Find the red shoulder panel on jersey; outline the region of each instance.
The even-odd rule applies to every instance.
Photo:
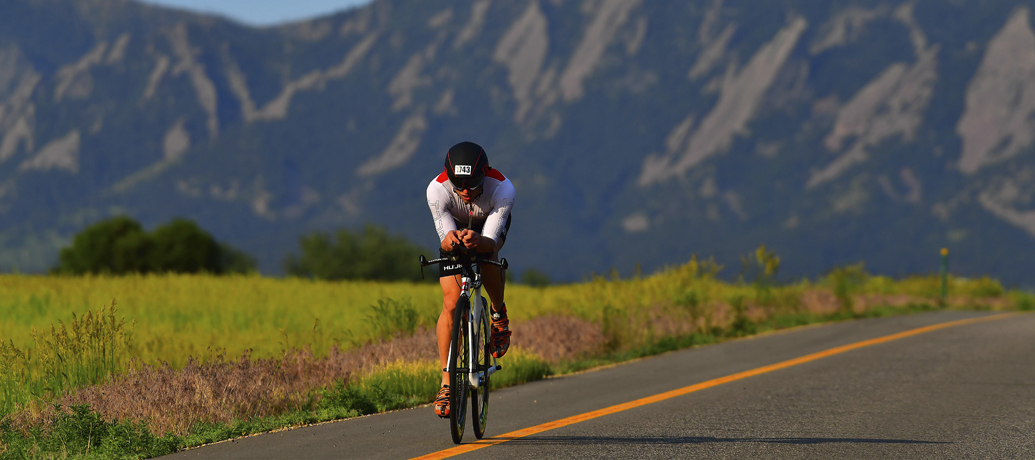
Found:
[[[497,180],[501,182],[507,179],[506,178],[506,177],[496,169],[490,169],[488,173],[487,172],[487,176]]]
[[[448,175],[443,171],[438,177],[437,175],[436,181],[439,183],[443,183],[447,181],[448,181]]]

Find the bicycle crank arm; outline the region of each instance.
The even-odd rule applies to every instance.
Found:
[[[485,377],[486,373],[482,372],[478,372],[469,375],[469,382],[471,387],[475,389],[480,388]],[[502,366],[498,364],[487,369],[487,375],[490,376],[497,371],[502,370]]]

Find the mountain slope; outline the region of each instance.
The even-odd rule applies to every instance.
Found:
[[[1028,3],[857,2],[741,1],[650,2],[619,0],[437,1],[381,0],[363,8],[284,27],[250,28],[220,19],[151,7],[129,0],[13,0],[0,4],[0,169],[1,267],[37,271],[54,264],[57,249],[86,224],[113,214],[129,213],[149,227],[175,216],[191,217],[221,238],[258,256],[264,271],[274,274],[301,232],[376,222],[432,248],[435,239],[422,191],[439,170],[444,149],[463,139],[485,145],[492,164],[513,179],[518,190],[514,227],[506,249],[518,270],[533,266],[566,280],[615,267],[628,274],[638,262],[647,270],[682,262],[692,253],[715,256],[735,275],[739,256],[764,242],[784,258],[783,276],[818,275],[835,265],[864,260],[874,272],[905,274],[935,270],[938,248],[949,247],[958,274],[992,274],[1012,283],[1029,283],[1026,253],[1035,248],[1035,171],[1030,160],[1035,133],[1035,41]]]

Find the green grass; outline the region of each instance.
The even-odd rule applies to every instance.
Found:
[[[1023,311],[1035,311],[1035,295],[1022,292],[1012,292],[1011,296],[1018,310]]]
[[[74,315],[67,326],[62,322],[41,331],[32,330],[33,347],[23,351],[10,341],[0,344],[0,417],[11,413],[16,407],[33,399],[49,399],[62,394],[69,389],[98,384],[123,370],[130,357],[131,337],[124,320],[118,317],[114,301],[111,305],[92,312],[88,311],[79,318]]]
[[[284,349],[308,347],[320,354],[335,345],[347,345],[389,335],[396,322],[383,323],[381,309],[404,309],[417,325],[432,323],[441,308],[440,287],[431,284],[368,282],[334,282],[265,278],[257,276],[152,275],[64,277],[57,276],[0,275],[0,311],[5,311],[5,321],[0,322],[0,338],[22,350],[34,347],[33,330],[41,331],[117,301],[120,314],[132,321],[132,355],[148,363],[168,362],[175,367],[183,366],[189,356],[204,357],[217,350],[234,357],[249,349],[253,357],[278,356]],[[669,268],[653,276],[620,280],[598,277],[583,283],[535,288],[516,284],[508,285],[507,292],[512,320],[518,322],[545,315],[573,315],[600,323],[611,309],[634,312],[659,307],[685,307],[691,294],[699,306],[739,296],[749,301],[793,297],[810,288],[839,289],[848,294],[903,294],[935,298],[941,290],[937,276],[913,277],[895,281],[887,277],[863,275],[861,281],[839,284],[835,276],[778,286],[727,283],[715,279],[716,267],[695,259],[682,266]],[[998,282],[987,278],[968,280],[950,277],[950,294],[977,298],[996,297],[1004,293]]]
[[[291,348],[308,347],[320,354],[335,345],[348,347],[405,334],[432,325],[441,306],[439,287],[408,283],[324,282],[244,276],[219,278],[202,276],[48,277],[0,275],[0,306],[12,313],[0,327],[5,341],[0,348],[0,418],[29,401],[48,401],[69,390],[96,384],[124,370],[132,358],[149,363],[166,361],[180,367],[188,356],[235,355],[251,349],[254,357],[273,356]],[[626,279],[596,277],[581,284],[543,287],[507,286],[512,319],[518,323],[542,315],[573,315],[600,325],[607,340],[600,354],[554,364],[520,348],[512,348],[491,381],[494,389],[699,345],[808,324],[911,313],[944,308],[937,276],[896,279],[868,275],[859,267],[849,267],[818,280],[776,285],[771,282],[727,283],[715,279],[716,265],[695,260],[651,276]],[[146,425],[105,420],[85,406],[70,407],[48,425],[23,432],[14,430],[8,417],[0,421],[1,458],[145,458],[181,448],[274,429],[416,406],[434,400],[441,376],[438,363],[397,362],[349,380],[310,390],[309,403],[281,414],[222,424],[195,424],[185,436],[155,435]],[[1035,295],[1006,291],[995,280],[950,278],[949,292],[971,309],[1004,308],[1001,299],[1019,310],[1035,310]],[[856,308],[853,300],[866,295],[906,297],[911,302],[900,307],[874,306]],[[828,292],[840,305],[827,309],[810,307],[801,299],[808,292]],[[663,331],[654,326],[659,315],[669,322],[697,325],[690,329]],[[118,311],[110,298],[118,298]]]
[[[236,420],[228,424],[199,424],[186,436],[165,435],[159,436],[150,432],[147,425],[128,422],[109,422],[86,406],[73,406],[68,413],[61,412],[48,431],[38,428],[27,434],[18,433],[10,427],[10,422],[0,423],[0,458],[104,458],[147,458],[168,454],[180,449],[277,429],[341,419],[422,405],[433,401],[438,392],[441,373],[436,362],[412,363],[399,362],[387,365],[356,382],[339,382],[320,391],[322,397],[308,409],[293,411],[279,415],[248,420]],[[492,386],[497,389],[547,377],[552,371],[549,365],[535,356],[515,349],[507,358],[507,367],[493,375]]]
[[[116,301],[122,315],[133,320],[134,355],[147,363],[167,362],[178,367],[184,365],[189,356],[206,356],[216,349],[234,357],[249,349],[255,357],[278,356],[284,349],[308,347],[321,354],[334,345],[365,341],[380,335],[377,325],[367,321],[373,307],[388,298],[407,303],[423,318],[436,316],[441,307],[441,292],[439,286],[417,283],[337,282],[266,278],[255,276],[151,275],[66,277],[54,276],[0,275],[0,311],[5,311],[5,321],[0,322],[0,337],[21,349],[33,347],[32,329],[41,330]]]
[[[28,433],[21,433],[12,429],[8,421],[0,422],[0,458],[8,459],[23,458],[71,458],[94,459],[129,458],[149,458],[174,452],[182,444],[182,440],[174,436],[157,436],[151,433],[146,424],[137,424],[130,422],[112,422],[104,420],[101,415],[86,406],[71,406],[69,412],[61,412],[46,430],[35,428]]]

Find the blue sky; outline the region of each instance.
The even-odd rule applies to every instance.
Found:
[[[320,16],[352,7],[369,3],[372,0],[295,0],[291,1],[283,0],[141,0],[147,3],[222,15],[246,24],[255,25],[271,25],[296,20]]]

